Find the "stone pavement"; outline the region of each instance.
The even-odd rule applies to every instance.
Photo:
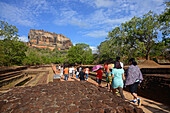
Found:
[[[146,113],[170,113],[170,107],[162,104],[162,103],[157,102],[140,96],[139,97],[142,101],[142,105],[137,107],[140,108]],[[133,98],[129,92],[125,91],[124,90],[124,95],[128,102],[130,102]],[[88,83],[89,82],[95,84],[97,87],[97,85],[96,81],[95,81],[89,77]],[[102,86],[106,88],[105,85],[106,87],[106,83],[102,82]],[[134,104],[132,105],[136,105],[138,104]]]
[[[46,112],[55,113],[55,112],[64,113],[81,112],[92,113],[96,112],[101,113],[119,112],[120,113],[124,112],[133,113],[143,113],[142,109],[138,108],[135,106],[124,101],[119,97],[113,95],[104,88],[99,88],[97,87],[93,84],[88,82],[76,81],[71,81],[55,82],[51,83],[50,83],[46,85],[41,85],[30,87],[32,86],[26,87],[20,87],[14,88],[10,91],[5,93],[1,93],[0,96],[0,112],[3,113],[9,112],[18,113],[28,113],[32,112],[37,113],[48,113]]]
[[[154,113],[152,112],[157,113],[170,113],[170,107],[163,104],[149,99],[139,96],[139,97],[142,101],[142,105],[137,107],[140,108],[146,113]],[[126,98],[129,103],[133,98],[129,92],[125,91],[124,92],[125,98]],[[97,85],[96,81],[95,81],[89,77],[89,78],[88,82],[93,84],[97,86]],[[75,81],[73,80],[79,81],[79,79],[77,79],[74,75],[73,79],[69,78],[69,81]],[[102,86],[105,87],[106,85],[106,83],[102,82]],[[60,80],[64,81],[63,79]],[[136,105],[135,103],[134,105]]]

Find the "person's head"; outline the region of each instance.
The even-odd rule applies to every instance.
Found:
[[[109,69],[108,71],[109,73],[112,72],[112,69]]]
[[[119,69],[121,69],[122,68],[119,61],[116,61],[114,65],[114,68]]]
[[[103,63],[105,64],[103,65],[108,65],[108,61],[107,61]]]
[[[116,57],[116,61],[120,61],[120,57],[118,57],[120,56]]]
[[[137,65],[137,63],[134,58],[131,58],[129,61],[129,63],[135,66]]]

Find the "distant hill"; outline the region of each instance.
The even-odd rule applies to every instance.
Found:
[[[70,39],[61,34],[52,33],[47,31],[42,30],[38,30],[32,29],[29,31],[28,37],[29,41],[27,44],[28,45],[31,47],[35,47],[43,49],[46,48],[48,48],[52,50],[56,48],[58,48],[60,50],[65,50],[71,48],[72,44],[73,45]]]

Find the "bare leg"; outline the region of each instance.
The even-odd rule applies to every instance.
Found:
[[[136,93],[132,93],[132,94],[135,100],[136,99],[138,98]]]
[[[108,83],[107,83],[107,87],[108,85],[107,89],[109,92],[110,88],[110,84]]]
[[[119,87],[118,90],[119,88],[119,92],[123,100],[125,100],[125,98],[123,92],[123,88]]]
[[[116,89],[114,89],[112,88],[113,95],[117,94],[116,93]]]

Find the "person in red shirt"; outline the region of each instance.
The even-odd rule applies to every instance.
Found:
[[[97,82],[99,87],[101,87],[101,83],[103,72],[101,68],[98,70],[97,70],[96,74],[97,72]]]

